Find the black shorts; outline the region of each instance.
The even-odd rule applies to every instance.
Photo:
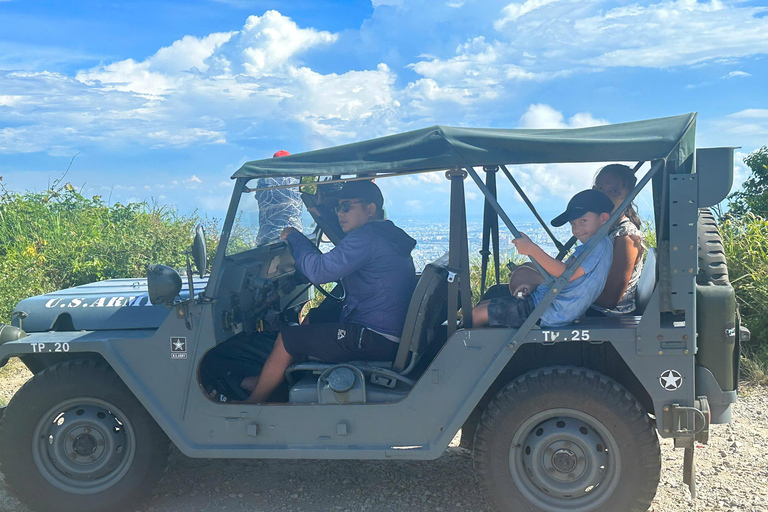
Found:
[[[535,307],[532,295],[528,295],[521,299],[508,295],[504,297],[495,298],[490,300],[488,306],[488,318],[490,326],[498,326],[519,328],[532,312]]]
[[[311,310],[307,316],[308,324],[285,327],[280,331],[285,349],[293,358],[295,362],[302,362],[311,357],[324,362],[339,362],[360,360],[379,361],[393,361],[400,345],[359,324],[339,322],[340,309],[321,305],[322,306]]]

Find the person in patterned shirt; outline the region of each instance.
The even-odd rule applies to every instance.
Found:
[[[259,246],[280,240],[280,234],[285,227],[292,227],[302,232],[302,201],[298,187],[255,191],[255,197],[258,202],[259,210],[259,228],[255,245]],[[300,179],[289,177],[274,178],[268,177],[257,179],[256,188],[262,188],[298,184]],[[272,155],[276,158],[290,155],[289,151],[281,150]]]

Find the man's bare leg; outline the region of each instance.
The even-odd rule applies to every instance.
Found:
[[[248,392],[249,394],[253,392],[259,379],[259,375],[247,377],[242,381],[240,385],[242,389]]]
[[[281,335],[279,335],[271,352],[262,370],[261,374],[257,377],[249,377],[243,380],[240,386],[246,389],[249,384],[254,386],[253,390],[249,398],[245,401],[240,403],[262,403],[266,401],[275,389],[279,386],[283,379],[285,371],[293,362],[293,358],[285,350]],[[253,383],[254,378],[256,380],[255,385]]]
[[[486,300],[479,303],[472,311],[472,322],[473,327],[480,327],[487,326],[489,322],[488,315],[488,307],[489,301]]]

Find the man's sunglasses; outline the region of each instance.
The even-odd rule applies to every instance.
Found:
[[[360,200],[356,200],[354,201],[343,201],[341,202],[334,208],[336,213],[340,212],[338,211],[343,211],[344,213],[348,213],[353,205],[356,204],[363,203],[365,202]]]

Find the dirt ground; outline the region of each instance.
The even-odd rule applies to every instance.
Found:
[[[453,445],[439,460],[426,462],[384,461],[315,461],[190,459],[174,449],[166,477],[145,504],[136,512],[283,511],[303,512],[320,511],[411,511],[416,512],[489,511],[475,480],[471,453]],[[662,441],[662,476],[657,495],[650,510],[654,512],[703,511],[763,512],[768,510],[768,458],[764,455],[768,442],[768,388],[744,386],[734,410],[734,423],[727,425],[712,425],[710,443],[696,450],[698,500],[691,500],[688,489],[682,482],[683,450],[673,450],[670,441]],[[21,364],[13,361],[0,371],[0,404],[5,404],[29,375]],[[0,511],[30,512],[16,500],[0,479]]]

